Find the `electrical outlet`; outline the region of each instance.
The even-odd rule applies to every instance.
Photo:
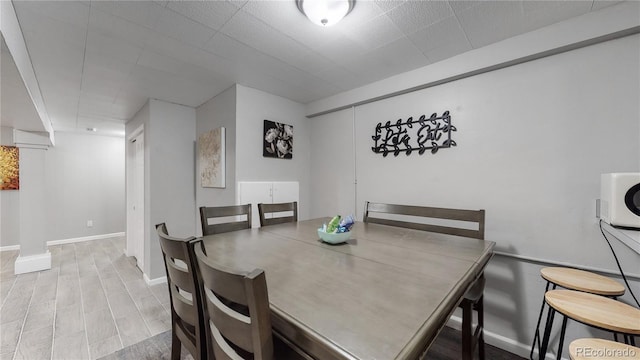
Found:
[[[88,220],[87,223],[87,227],[93,227],[93,220]]]

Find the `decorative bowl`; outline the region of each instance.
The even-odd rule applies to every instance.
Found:
[[[351,232],[338,233],[327,233],[323,231],[320,229],[318,229],[318,235],[322,241],[331,244],[337,244],[346,242],[350,237],[351,236]]]

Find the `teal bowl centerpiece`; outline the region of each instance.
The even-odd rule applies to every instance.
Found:
[[[350,237],[351,236],[351,232],[336,233],[327,233],[322,230],[323,229],[318,229],[317,231],[319,236],[322,241],[331,244],[338,244],[346,242]]]

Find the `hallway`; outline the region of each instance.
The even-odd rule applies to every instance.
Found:
[[[123,253],[125,237],[107,239],[52,246],[48,248],[52,255],[52,270],[14,276],[13,269],[18,251],[0,251],[0,324],[2,328],[0,344],[0,360],[61,359],[96,359],[170,329],[170,306],[166,283],[149,287],[143,279],[142,273],[135,265],[135,259],[126,257]]]

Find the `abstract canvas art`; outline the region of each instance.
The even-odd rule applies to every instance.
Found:
[[[19,148],[12,146],[0,146],[0,190],[19,190]]]
[[[220,127],[200,135],[199,140],[199,168],[201,183],[201,187],[225,188],[225,127]]]
[[[292,159],[293,153],[293,126],[268,120],[264,120],[263,151],[263,157],[268,157],[288,159]]]

